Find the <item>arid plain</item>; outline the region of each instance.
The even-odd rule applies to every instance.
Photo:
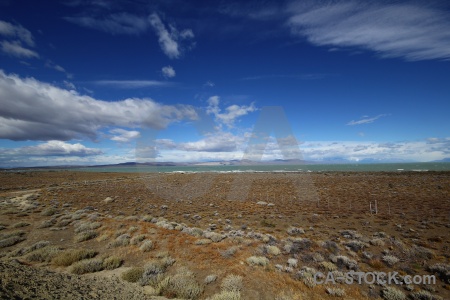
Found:
[[[35,297],[39,299],[60,298],[62,294],[69,299],[107,299],[113,296],[117,299],[156,299],[160,297],[185,299],[325,299],[338,297],[346,299],[450,299],[450,172],[367,172],[265,173],[114,173],[60,171],[0,172],[0,299]],[[336,283],[316,284],[313,275],[333,273],[336,278],[353,271],[365,272],[398,272],[399,284],[348,284],[339,279]],[[435,275],[436,284],[406,284],[406,275]]]

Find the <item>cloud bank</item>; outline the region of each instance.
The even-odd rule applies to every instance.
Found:
[[[2,97],[2,105],[0,109],[0,139],[8,139],[17,141],[24,140],[39,140],[43,141],[54,140],[66,141],[76,138],[85,137],[95,140],[99,129],[107,127],[125,127],[132,128],[141,126],[157,129],[163,129],[173,122],[196,119],[197,115],[193,107],[185,105],[179,105],[173,106],[160,104],[151,99],[131,98],[119,101],[109,102],[96,99],[89,96],[79,94],[73,90],[69,91],[37,80],[33,78],[22,78],[16,75],[9,75],[0,70],[0,93]]]

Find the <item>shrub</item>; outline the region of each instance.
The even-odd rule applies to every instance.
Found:
[[[386,287],[386,288],[382,290],[382,295],[383,299],[388,300],[402,300],[406,299],[406,297],[404,293],[400,290],[393,287]]]
[[[132,233],[138,230],[140,228],[136,226],[131,226],[128,230],[129,233]]]
[[[223,257],[228,258],[232,257],[237,252],[238,248],[234,246],[231,247],[225,250],[220,252],[220,253]]]
[[[0,240],[0,248],[2,248],[12,246],[21,242],[25,240],[26,239],[20,236],[12,236],[4,239]]]
[[[288,234],[291,235],[297,235],[304,234],[305,232],[302,228],[292,227],[290,227],[287,231]]]
[[[142,285],[150,285],[154,286],[160,282],[162,280],[167,267],[165,264],[159,261],[151,261],[145,265],[143,273],[139,282]]]
[[[113,247],[116,247],[125,246],[129,245],[131,238],[132,237],[128,234],[123,234],[119,236],[111,243],[112,248]]]
[[[25,227],[31,225],[30,223],[24,222],[21,222],[17,223],[11,226],[14,228],[20,228]]]
[[[45,220],[36,228],[40,228],[40,229],[44,228],[48,228],[53,226],[56,222],[55,218],[50,220]]]
[[[223,291],[218,294],[213,295],[210,299],[211,300],[240,300],[241,298],[240,292],[235,292]]]
[[[340,255],[332,257],[332,262],[333,262],[340,268],[344,267],[344,266],[351,270],[357,270],[358,268],[357,262],[354,260],[342,255]]]
[[[420,291],[410,294],[410,298],[414,300],[442,300],[442,297],[433,295],[429,292],[424,290],[420,290]]]
[[[281,252],[277,246],[276,246],[268,245],[270,246],[266,246],[265,248],[268,254],[271,255],[276,256],[280,254]]]
[[[447,283],[450,283],[450,264],[449,264],[438,263],[433,265],[428,268],[430,272],[438,274],[439,278],[443,281]]]
[[[331,262],[328,262],[324,261],[319,264],[319,268],[323,269],[324,270],[331,272],[337,270],[337,266]]]
[[[243,287],[242,276],[231,274],[224,278],[221,284],[221,289],[222,291],[233,292],[239,292],[241,291]]]
[[[75,274],[80,275],[88,273],[97,272],[103,270],[103,260],[101,259],[97,259],[93,258],[95,259],[82,260],[77,262],[73,264],[71,268],[71,272]]]
[[[58,247],[51,246],[47,246],[33,251],[26,256],[26,260],[28,261],[35,262],[49,262],[62,250]]]
[[[178,273],[173,276],[169,276],[158,285],[160,291],[163,295],[174,296],[185,299],[196,299],[200,296],[203,291],[202,287],[199,284],[195,279],[192,272],[183,269],[178,271]]]
[[[69,266],[76,262],[77,262],[84,259],[92,258],[98,253],[92,250],[82,249],[68,249],[70,250],[65,250],[59,253],[52,259],[52,263],[57,266]]]
[[[384,246],[385,244],[383,240],[379,238],[375,238],[375,239],[370,240],[370,244],[376,246]]]
[[[248,258],[247,259],[246,261],[249,265],[254,266],[266,266],[269,264],[269,260],[266,257],[262,256],[252,256]]]
[[[97,229],[101,227],[103,225],[99,222],[82,222],[76,227],[75,232],[78,233],[91,231]]]
[[[94,238],[98,236],[98,234],[97,232],[92,230],[87,230],[89,231],[85,231],[81,232],[75,236],[75,241],[77,242],[81,242],[89,240]]]
[[[327,293],[332,296],[339,297],[343,297],[345,294],[345,290],[341,288],[335,288],[327,287],[326,290]]]
[[[382,261],[386,263],[386,265],[390,266],[391,267],[400,261],[399,260],[397,257],[396,257],[392,255],[386,255],[382,257]]]
[[[14,251],[8,256],[13,257],[21,256],[36,250],[47,246],[51,243],[48,241],[39,241],[31,246],[22,248]]]
[[[217,275],[213,274],[214,275],[210,275],[206,276],[204,282],[205,284],[209,284],[215,282],[217,278]]]
[[[141,251],[146,252],[147,252],[153,249],[153,242],[150,240],[144,240],[144,241],[139,248],[140,248]]]
[[[289,258],[287,262],[290,267],[293,268],[297,267],[298,261],[297,259],[293,258]]]
[[[124,272],[121,276],[123,280],[134,283],[139,281],[142,277],[144,270],[144,268],[136,267],[134,267]]]
[[[107,270],[112,270],[118,268],[122,265],[123,261],[121,258],[114,256],[110,256],[103,260],[103,268]]]
[[[209,239],[199,239],[195,241],[195,245],[204,245],[211,244],[213,241]]]
[[[51,216],[57,213],[57,209],[53,207],[49,207],[51,208],[48,208],[41,212],[41,215],[44,216]]]
[[[367,245],[363,242],[358,240],[353,240],[346,243],[344,244],[348,247],[349,247],[352,251],[357,252],[360,250],[364,249]]]
[[[146,237],[146,235],[145,234],[141,234],[136,236],[132,238],[131,238],[130,242],[132,245],[136,245],[143,241]]]

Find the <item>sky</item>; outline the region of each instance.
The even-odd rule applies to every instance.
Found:
[[[296,159],[317,162],[419,162],[438,161],[450,158],[450,3],[446,1],[186,1],[179,0],[143,1],[66,0],[54,1],[0,0],[0,167],[64,165],[90,165],[153,161],[196,162],[249,159],[255,160]]]

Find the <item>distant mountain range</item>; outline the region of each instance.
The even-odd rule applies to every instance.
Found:
[[[202,162],[145,162],[141,163],[137,162],[129,162],[114,164],[92,165],[69,165],[47,166],[26,167],[6,168],[0,168],[1,171],[6,169],[10,170],[33,169],[63,169],[86,168],[102,168],[109,167],[114,168],[140,166],[153,166],[157,167],[166,166],[241,166],[286,165],[308,165],[331,164],[365,164],[388,163],[415,163],[411,161],[381,161],[373,159],[366,159],[356,162],[347,160],[340,158],[333,158],[326,161],[310,161],[294,159],[279,159],[268,161],[255,161],[243,159],[243,160],[216,161]],[[450,158],[445,158],[445,159],[433,161],[430,163],[437,162],[450,162]]]

